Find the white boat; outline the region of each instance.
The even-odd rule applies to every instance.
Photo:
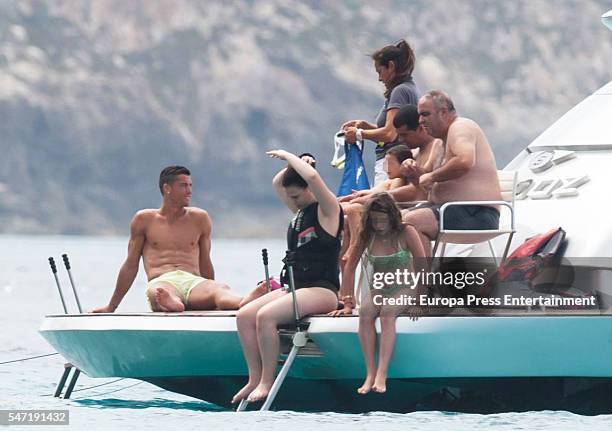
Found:
[[[400,315],[397,322],[398,339],[390,367],[387,394],[356,395],[356,390],[366,373],[357,335],[357,316],[335,317],[315,316],[308,319],[309,344],[300,351],[272,407],[297,410],[370,411],[405,411],[429,409],[481,412],[560,409],[583,413],[612,413],[612,228],[610,217],[609,189],[612,161],[612,81],[569,111],[516,156],[504,169],[516,171],[522,188],[518,194],[515,209],[517,231],[511,250],[531,236],[561,225],[570,239],[565,254],[566,264],[574,270],[573,289],[597,296],[596,308],[576,310],[513,308],[478,316],[461,310],[433,313],[414,322]],[[247,373],[237,334],[234,313],[218,312],[46,315],[39,332],[64,358],[91,377],[126,377],[144,380],[164,388],[228,407],[232,395],[246,382]],[[453,252],[476,256],[488,253],[488,247],[457,247]],[[505,244],[501,238],[493,243],[500,256]],[[612,27],[612,10],[601,18]]]

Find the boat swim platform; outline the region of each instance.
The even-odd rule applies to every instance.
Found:
[[[572,316],[601,316],[612,315],[612,310],[588,309],[532,308],[474,308],[460,307],[451,309],[447,307],[428,308],[426,313],[421,317],[445,317],[449,316],[458,317],[462,316],[469,317],[487,317],[492,316],[501,317],[506,316],[510,317],[531,316],[561,316],[565,315]],[[118,317],[172,317],[176,318],[195,317],[236,317],[237,310],[193,310],[181,312],[132,312],[65,314],[51,314],[44,316],[50,318],[89,317],[111,316]],[[307,322],[310,318],[322,318],[335,319],[358,318],[358,313],[349,315],[331,316],[324,314],[316,314],[302,319]],[[398,318],[404,317],[409,318],[409,314],[401,313]]]

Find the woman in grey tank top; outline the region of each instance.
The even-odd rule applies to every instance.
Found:
[[[386,180],[387,176],[383,166],[385,154],[387,150],[399,144],[396,131],[393,125],[393,119],[401,107],[407,104],[417,105],[419,97],[419,91],[414,82],[412,76],[415,63],[415,56],[414,52],[408,43],[403,39],[396,44],[385,46],[371,55],[379,80],[385,85],[384,102],[376,118],[376,123],[371,123],[365,120],[352,120],[343,124],[342,128],[346,133],[346,141],[353,144],[358,140],[370,140],[376,144],[376,157],[374,185]]]

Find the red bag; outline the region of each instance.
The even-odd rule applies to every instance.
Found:
[[[481,294],[484,296],[488,296],[493,285],[501,282],[512,281],[524,281],[529,282],[534,279],[543,267],[555,257],[558,255],[565,240],[565,232],[561,227],[552,229],[545,233],[537,235],[528,239],[513,251],[511,255],[504,261],[482,289]]]

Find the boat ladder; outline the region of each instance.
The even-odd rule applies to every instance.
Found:
[[[77,367],[70,363],[64,363],[64,371],[59,381],[55,392],[53,397],[60,398],[69,399],[72,393],[81,372]],[[74,372],[66,390],[62,398],[62,392],[67,380],[70,373],[73,368]]]
[[[268,395],[259,411],[267,411],[269,410],[293,363],[301,348],[306,346],[308,340],[307,333],[299,328],[292,336],[292,347],[279,372],[272,386]],[[236,410],[238,412],[245,411],[248,406],[249,402],[245,397],[240,402]]]
[[[294,253],[288,250],[284,261],[287,266],[289,281],[289,286],[292,294],[295,324],[296,330],[292,337],[292,346],[288,356],[285,361],[272,386],[269,393],[259,411],[268,411],[270,408],[291,367],[299,351],[306,345],[308,340],[307,333],[302,327],[300,320],[294,281],[293,270]],[[246,410],[249,402],[245,397],[240,402],[236,410],[238,412]]]

